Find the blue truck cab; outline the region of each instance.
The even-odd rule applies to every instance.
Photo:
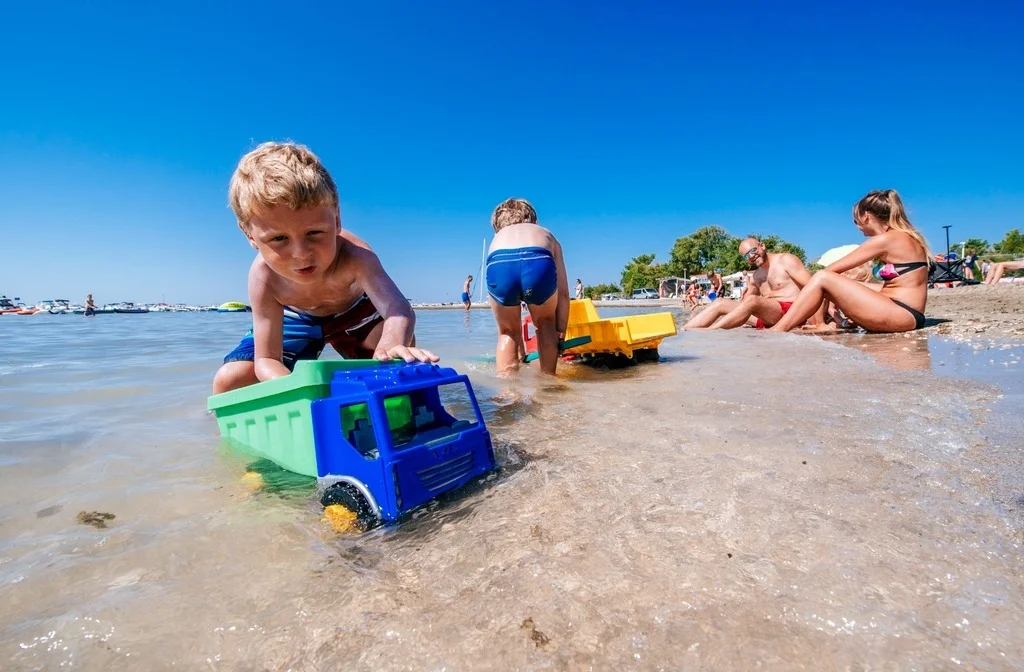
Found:
[[[395,521],[400,515],[497,468],[492,443],[468,378],[451,369],[429,364],[414,364],[335,372],[328,397],[311,403],[319,479],[326,489],[324,501],[331,499],[331,488],[351,486],[364,498],[367,507],[385,521]]]

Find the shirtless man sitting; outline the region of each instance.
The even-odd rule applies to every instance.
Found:
[[[802,287],[810,281],[811,275],[798,257],[790,253],[768,253],[763,243],[753,238],[747,238],[740,243],[739,252],[747,262],[756,269],[745,290],[742,298],[738,301],[720,296],[709,306],[686,323],[683,329],[731,329],[747,324],[762,329],[772,326],[788,311]]]

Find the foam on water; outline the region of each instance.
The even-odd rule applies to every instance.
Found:
[[[474,379],[503,468],[498,475],[421,511],[400,526],[340,539],[322,523],[311,483],[254,495],[240,479],[248,459],[222,450],[204,404],[213,370],[244,329],[246,316],[162,314],[0,321],[0,367],[53,364],[0,377],[0,586],[0,654],[19,670],[73,664],[87,669],[193,667],[333,669],[343,665],[386,669],[659,668],[749,669],[760,665],[790,669],[862,667],[1013,669],[1024,656],[1020,502],[1023,468],[1010,437],[1021,425],[1022,387],[1009,372],[1021,351],[909,337],[823,339],[755,333],[687,334],[665,343],[662,362],[616,372],[569,366],[557,382],[526,372],[515,382],[493,376],[494,324],[485,312],[421,312],[418,339]],[[83,509],[116,513],[107,530],[78,525],[74,516]],[[69,351],[76,365],[58,365]]]

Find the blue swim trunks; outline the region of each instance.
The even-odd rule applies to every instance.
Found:
[[[466,303],[470,302],[470,297],[468,293],[464,291],[461,295],[461,302]]]
[[[503,306],[518,306],[521,300],[530,305],[541,305],[557,291],[557,270],[554,258],[550,250],[539,247],[525,247],[521,248],[496,250],[487,256],[486,275],[487,287],[490,297]]]
[[[286,307],[284,311],[283,328],[283,354],[282,361],[291,371],[298,360],[316,360],[328,343],[346,359],[371,357],[374,349],[363,346],[364,342],[373,330],[383,319],[365,293],[348,309],[342,313],[325,317],[311,316]],[[224,362],[254,361],[254,347],[253,332],[251,327],[237,347],[224,358]]]

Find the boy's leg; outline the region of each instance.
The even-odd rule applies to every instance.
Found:
[[[255,374],[254,361],[230,361],[223,364],[216,373],[213,382],[213,394],[218,394],[250,385],[259,382]]]
[[[519,305],[509,306],[503,306],[491,298],[489,302],[497,324],[498,338],[496,349],[496,367],[498,374],[517,370],[521,360],[520,353],[523,349],[522,338],[522,324],[521,309]],[[539,326],[534,323],[538,331],[538,347],[540,347]]]
[[[298,360],[314,360],[318,358],[326,343],[321,326],[322,319],[300,314],[286,308],[284,315],[282,329],[283,362],[290,371]],[[256,376],[254,364],[255,352],[251,328],[233,351],[226,356],[223,364],[215,375],[213,386],[213,394],[219,394],[260,382]]]
[[[533,321],[536,333],[539,361],[541,371],[551,375],[555,375],[559,353],[559,347],[556,320],[558,298],[557,292],[549,297],[544,303],[537,305],[527,305]]]
[[[224,358],[224,362],[215,375],[213,382],[213,394],[219,394],[244,387],[259,382],[255,374],[254,359],[254,342],[251,328],[235,348]]]

